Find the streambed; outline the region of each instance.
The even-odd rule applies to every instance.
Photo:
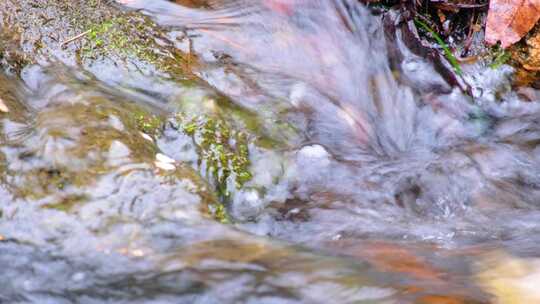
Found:
[[[533,286],[538,276],[539,187],[538,104],[521,100],[510,86],[511,67],[494,69],[482,61],[464,67],[463,83],[471,87],[469,95],[445,79],[431,62],[414,52],[398,26],[393,33],[384,32],[389,19],[374,15],[353,0],[235,1],[53,1],[7,0],[0,4],[2,68],[0,97],[9,111],[0,113],[0,287],[0,303],[534,303],[540,296]]]

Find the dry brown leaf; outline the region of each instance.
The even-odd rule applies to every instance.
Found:
[[[531,30],[540,18],[540,0],[491,0],[490,2],[486,28],[486,42],[490,44],[494,44],[500,41],[503,48],[510,46],[518,41]]]
[[[0,112],[4,112],[5,113],[9,112],[9,109],[1,98],[0,99]]]

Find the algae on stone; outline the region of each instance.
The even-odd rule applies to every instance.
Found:
[[[221,203],[211,204],[210,209],[215,219],[223,223],[229,223],[230,219],[227,213],[226,207],[231,198],[231,192],[242,188],[252,177],[250,170],[249,149],[248,137],[246,133],[235,129],[226,122],[218,117],[206,115],[189,116],[185,114],[179,113],[176,118],[180,128],[185,134],[191,137],[199,155],[198,164],[199,169],[213,184]]]
[[[0,125],[0,129],[3,140],[0,146],[0,182],[14,197],[27,201],[33,202],[45,208],[68,212],[80,209],[89,202],[106,201],[111,189],[121,188],[123,183],[134,180],[140,183],[154,183],[158,185],[155,189],[157,198],[167,192],[159,187],[173,191],[177,187],[196,194],[200,199],[201,212],[209,212],[210,206],[217,201],[204,180],[190,167],[179,165],[173,172],[161,172],[153,165],[159,151],[155,143],[141,135],[142,130],[158,137],[163,123],[160,116],[139,105],[120,98],[97,91],[88,91],[89,87],[67,85],[63,93],[54,96],[46,108],[34,113],[26,113],[32,117],[18,123],[13,120],[18,111],[7,113],[6,118]],[[144,190],[129,189],[124,192],[119,191],[120,200],[137,201],[137,197],[145,194]],[[2,129],[6,123],[13,125],[18,124],[23,132],[8,134]],[[16,100],[9,103],[14,109],[18,109]]]
[[[231,183],[237,188],[241,188],[252,176],[249,170],[250,163],[249,159],[248,142],[247,134],[243,132],[234,129],[221,119],[204,115],[198,116],[190,119],[180,113],[177,117],[183,131],[186,134],[192,137],[200,155],[199,166],[205,168],[207,174],[215,180],[218,194],[225,199],[230,196],[230,192],[229,188]]]
[[[133,61],[133,59],[152,65],[156,70],[168,73],[174,77],[183,78],[191,74],[184,54],[175,48],[171,43],[162,45],[163,41],[167,41],[167,39],[161,30],[156,26],[146,17],[136,13],[125,13],[120,15],[106,18],[97,22],[85,23],[86,27],[86,35],[82,38],[83,42],[79,52],[82,61],[92,61],[103,57],[116,59],[124,61]],[[161,43],[157,43],[158,39]]]
[[[0,63],[4,69],[11,69],[18,73],[25,66],[32,63],[50,62],[59,61],[69,65],[81,65],[89,71],[99,75],[100,70],[92,66],[103,59],[110,60],[109,65],[127,69],[131,73],[140,73],[146,64],[153,70],[161,72],[168,77],[179,79],[194,78],[187,64],[186,55],[179,51],[160,28],[153,23],[149,18],[138,12],[125,12],[109,1],[100,1],[99,6],[91,1],[81,1],[54,0],[39,3],[31,0],[6,0],[0,2],[0,37],[2,41],[0,45]]]
[[[181,105],[178,110],[191,115],[181,121],[185,134],[191,133],[198,150],[200,170],[217,193],[207,201],[214,201],[215,196],[224,204],[231,198],[231,191],[240,188],[251,179],[248,145],[259,145],[271,149],[288,145],[290,138],[295,138],[297,132],[286,123],[281,124],[275,117],[262,117],[259,113],[266,111],[252,111],[236,104],[213,89],[193,74],[192,69],[197,63],[190,54],[185,54],[177,48],[166,31],[158,26],[148,17],[137,11],[125,11],[109,1],[53,0],[44,2],[28,0],[0,0],[0,20],[4,26],[0,27],[0,51],[4,59],[0,61],[0,68],[10,69],[19,74],[29,64],[67,66],[85,77],[83,86],[96,84],[101,88],[106,87],[121,97],[124,92],[137,97],[134,102],[108,103],[103,107],[95,96],[84,106],[52,108],[38,115],[38,122],[43,124],[56,119],[67,119],[60,123],[61,128],[37,126],[43,137],[51,142],[50,146],[54,148],[56,142],[71,141],[68,125],[79,127],[74,119],[84,120],[84,136],[75,133],[76,142],[79,147],[67,152],[78,158],[80,163],[85,163],[85,158],[104,154],[115,140],[126,145],[135,157],[141,155],[140,162],[153,164],[153,157],[158,149],[147,137],[141,136],[140,131],[157,140],[163,130],[165,118],[141,107],[145,100],[173,103],[179,95],[199,90],[207,93],[196,95],[189,106]],[[61,171],[58,187],[47,185],[42,173],[34,172],[23,192],[35,192],[36,197],[48,197],[51,192],[62,192],[71,186],[85,185],[111,168],[100,166],[100,160],[83,172],[79,170],[70,171],[70,167],[53,167]],[[226,218],[224,205],[214,205],[212,213],[221,220]],[[111,111],[116,120],[120,120],[128,131],[111,128]],[[201,108],[201,103],[213,101],[216,114]],[[77,82],[81,79],[69,79],[71,75],[65,75],[64,83]],[[95,120],[86,121],[86,115],[103,119],[98,124]],[[43,165],[44,172],[51,168]]]

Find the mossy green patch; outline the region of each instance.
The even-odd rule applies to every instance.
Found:
[[[97,72],[91,67],[106,58],[109,64],[126,69],[133,73],[152,71],[176,79],[196,79],[189,66],[196,63],[192,55],[185,54],[177,48],[173,42],[169,40],[165,32],[148,17],[139,12],[121,10],[113,1],[103,1],[61,0],[47,1],[22,0],[18,1],[0,1],[0,51],[5,59],[0,59],[0,64],[19,73],[22,67],[29,63],[60,59],[60,61],[70,64],[76,62],[91,72]]]
[[[133,115],[136,122],[137,127],[140,131],[153,136],[158,136],[161,132],[164,123],[162,118],[154,114],[143,111],[136,111]]]
[[[194,96],[183,96],[180,100],[180,107],[184,113],[189,113],[190,117],[206,115],[210,117],[227,122],[230,128],[242,130],[250,136],[256,146],[267,149],[284,149],[290,147],[291,143],[298,142],[300,139],[298,130],[286,118],[288,108],[282,104],[277,106],[273,103],[268,103],[268,105],[259,105],[257,111],[250,110],[235,103],[228,98],[218,95],[207,95],[203,97],[193,93]],[[184,124],[184,131],[188,132],[192,132],[198,128],[197,123],[187,121]],[[282,107],[282,111],[278,110]]]
[[[498,46],[492,48],[488,55],[492,62],[489,66],[490,68],[495,69],[499,68],[500,67],[506,63],[511,59],[511,52],[509,52],[503,49]]]
[[[226,204],[230,198],[232,187],[239,189],[247,182],[252,179],[252,174],[250,171],[250,165],[248,143],[248,137],[246,133],[236,130],[229,125],[224,120],[206,115],[201,115],[191,118],[187,118],[186,115],[178,114],[177,119],[184,133],[192,137],[198,151],[199,157],[199,162],[198,166],[202,169],[208,178],[212,180],[219,198],[223,203],[210,206],[210,210],[214,217],[221,222],[229,222],[226,210]]]
[[[230,194],[227,189],[228,179],[232,178],[236,187],[240,188],[253,177],[249,170],[250,165],[247,133],[235,130],[223,120],[216,118],[203,115],[188,119],[180,113],[177,117],[182,126],[182,130],[188,135],[193,137],[199,151],[201,158],[200,162],[205,162],[205,166],[207,170],[216,180],[219,194],[227,198]]]
[[[232,223],[226,210],[225,204],[221,203],[213,203],[215,204],[210,204],[209,207],[210,211],[214,218],[215,219],[221,223],[226,224]]]
[[[157,40],[167,40],[159,28],[144,16],[129,13],[111,17],[103,20],[98,23],[91,23],[87,25],[84,45],[80,50],[80,57],[82,61],[91,61],[104,57],[129,61],[141,61],[152,65],[158,70],[166,72],[175,77],[183,78],[190,74],[190,70],[187,66],[189,60],[185,59],[186,55],[177,50],[173,47],[168,47],[157,42]]]

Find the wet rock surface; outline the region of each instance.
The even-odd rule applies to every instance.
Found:
[[[539,207],[538,104],[523,101],[508,83],[509,67],[494,70],[482,64],[465,66],[463,80],[471,87],[472,97],[463,93],[438,73],[436,64],[426,61],[407,41],[402,27],[389,37],[384,23],[353,0],[272,2],[250,1],[121,1],[125,6],[109,1],[6,1],[0,2],[0,66],[0,98],[9,111],[0,111],[0,287],[0,302],[39,303],[498,303],[509,295],[528,300],[537,297],[524,282],[528,267],[536,268]]]

